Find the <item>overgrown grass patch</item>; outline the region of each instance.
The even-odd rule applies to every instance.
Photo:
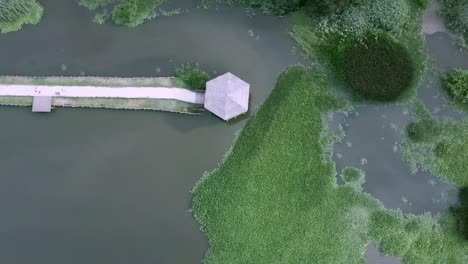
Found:
[[[331,111],[336,111],[346,107],[346,101],[331,95],[330,78],[326,72],[299,67],[293,67],[281,75],[272,94],[240,134],[232,151],[217,170],[204,177],[194,190],[193,212],[202,225],[210,241],[210,250],[205,258],[206,263],[347,263],[364,263],[363,254],[365,245],[374,240],[386,253],[402,257],[406,263],[464,263],[468,262],[467,242],[458,236],[455,219],[449,214],[438,222],[428,214],[420,216],[403,216],[400,211],[386,210],[377,200],[349,185],[338,186],[336,182],[336,170],[328,152],[335,136],[325,131],[324,116]]]
[[[39,23],[42,17],[43,11],[43,7],[35,0],[0,0],[0,33],[6,33],[20,30],[24,24],[35,24]]]
[[[410,131],[410,137],[403,145],[403,151],[405,158],[409,163],[413,171],[421,170],[428,171],[448,182],[455,184],[460,187],[468,186],[468,120],[456,121],[448,119],[444,120],[436,120],[430,113],[421,103],[416,103],[413,111],[416,118],[414,123],[408,129]]]

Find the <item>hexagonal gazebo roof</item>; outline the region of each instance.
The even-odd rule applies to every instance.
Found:
[[[211,112],[223,119],[228,120],[245,113],[248,111],[249,95],[250,85],[233,74],[228,72],[227,73],[207,82],[206,86],[205,101],[204,107]]]

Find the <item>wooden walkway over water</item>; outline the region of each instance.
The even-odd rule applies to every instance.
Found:
[[[142,99],[170,99],[195,104],[204,104],[205,98],[205,94],[201,92],[195,92],[187,89],[181,88],[153,87],[120,87],[98,86],[64,86],[35,85],[0,84],[0,96],[33,96],[33,112],[50,112],[52,101],[52,97],[71,97],[94,98],[113,98]]]

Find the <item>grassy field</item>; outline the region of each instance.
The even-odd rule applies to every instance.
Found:
[[[418,102],[414,106],[413,112],[415,117],[415,122],[410,125],[408,130],[410,137],[403,145],[403,152],[413,171],[421,170],[428,171],[448,182],[455,184],[460,187],[468,186],[468,119],[461,122],[450,120],[439,120],[435,119],[422,103]]]
[[[350,185],[338,186],[335,165],[330,159],[331,143],[337,136],[326,131],[325,120],[327,113],[346,108],[346,101],[331,95],[331,87],[327,72],[299,67],[293,67],[281,75],[272,94],[240,134],[231,152],[217,170],[204,176],[194,190],[193,213],[200,222],[210,241],[210,249],[206,257],[206,263],[334,263],[364,263],[363,254],[366,245],[373,240],[386,254],[402,257],[406,263],[468,263],[467,241],[462,238],[456,226],[456,221],[450,214],[438,220],[427,214],[420,216],[403,216],[399,211],[385,210],[380,202]]]

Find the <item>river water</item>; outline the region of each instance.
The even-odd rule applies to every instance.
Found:
[[[74,264],[183,263],[200,263],[208,247],[208,242],[189,210],[191,203],[191,190],[204,171],[214,169],[230,146],[236,131],[245,125],[246,119],[227,124],[209,113],[193,116],[159,112],[98,110],[90,109],[56,109],[50,114],[32,114],[30,108],[1,107],[0,118],[3,122],[0,141],[0,263]],[[228,8],[206,10],[194,8],[197,1],[180,1],[173,4],[188,9],[186,13],[173,17],[162,17],[133,29],[122,28],[111,24],[97,25],[92,22],[92,13],[70,1],[44,0],[45,17],[38,26],[26,26],[22,31],[0,36],[0,75],[45,76],[77,76],[81,74],[92,76],[171,76],[176,65],[188,62],[199,63],[201,67],[221,73],[230,71],[251,84],[251,109],[260,105],[270,93],[280,72],[289,65],[299,62],[301,58],[291,52],[294,45],[288,34],[289,23],[281,19],[263,16],[248,17],[244,9]]]

